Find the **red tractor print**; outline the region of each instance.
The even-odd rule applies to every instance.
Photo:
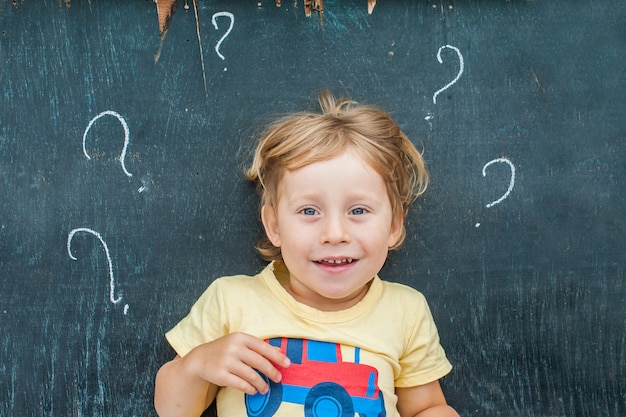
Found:
[[[282,402],[296,403],[304,405],[304,417],[354,417],[355,413],[362,417],[385,417],[384,397],[378,386],[378,372],[376,368],[359,363],[360,349],[355,347],[355,362],[343,362],[340,345],[333,343],[308,340],[284,338],[273,338],[265,341],[279,348],[293,362],[289,368],[281,369],[282,381],[278,384],[271,381],[263,375],[270,387],[268,394],[245,395],[246,410],[249,417],[270,417],[274,415]]]

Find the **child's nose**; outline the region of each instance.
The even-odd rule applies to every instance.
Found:
[[[323,228],[321,237],[322,243],[326,243],[335,244],[349,242],[350,240],[350,236],[348,228],[346,224],[346,220],[340,216],[334,215],[336,216],[327,216],[324,220],[323,224]]]

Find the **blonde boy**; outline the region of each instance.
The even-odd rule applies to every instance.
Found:
[[[216,279],[191,309],[189,315],[165,335],[178,355],[159,370],[156,381],[155,405],[160,416],[199,416],[216,398],[219,417],[266,417],[277,416],[336,417],[459,416],[446,402],[438,381],[451,370],[425,299],[419,292],[406,286],[381,280],[378,276],[390,249],[399,248],[405,237],[404,220],[413,201],[427,188],[428,176],[422,156],[387,113],[373,107],[360,106],[347,99],[335,99],[328,91],[319,95],[322,114],[296,113],[279,120],[264,131],[246,178],[257,183],[261,198],[261,217],[267,236],[257,246],[262,256],[271,263],[255,277],[240,275]]]

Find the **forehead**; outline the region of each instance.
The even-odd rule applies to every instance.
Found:
[[[313,162],[296,169],[286,171],[283,175],[279,185],[279,193],[288,193],[292,195],[300,195],[312,192],[322,192],[351,194],[360,193],[366,195],[381,194],[386,197],[386,189],[384,180],[380,174],[364,160],[361,156],[354,152],[347,151],[335,157],[325,160]]]

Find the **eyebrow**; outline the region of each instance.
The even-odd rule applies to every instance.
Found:
[[[370,205],[373,203],[383,203],[387,201],[391,202],[389,198],[384,198],[381,196],[371,194],[373,193],[361,192],[358,193],[354,192],[349,192],[345,197],[346,200],[354,201],[355,202],[350,204],[366,204]],[[297,191],[289,196],[282,195],[282,197],[288,204],[296,204],[303,200],[306,203],[308,201],[316,201],[321,199],[321,193],[315,192],[308,192],[300,194]]]

